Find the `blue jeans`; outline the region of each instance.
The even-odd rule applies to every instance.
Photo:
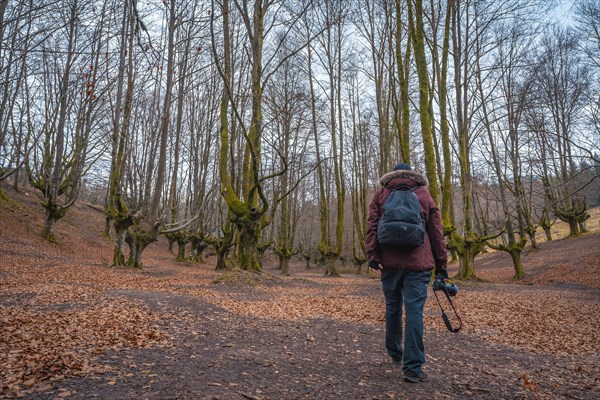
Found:
[[[403,370],[418,374],[425,359],[423,340],[423,310],[427,295],[427,288],[430,282],[431,272],[426,271],[393,270],[383,269],[381,276],[382,285],[386,300],[386,349],[389,355],[397,361],[402,360]],[[402,346],[403,333],[402,316],[402,309],[404,303],[406,318],[404,337],[404,346]]]

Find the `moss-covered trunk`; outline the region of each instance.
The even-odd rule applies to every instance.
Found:
[[[267,224],[267,219],[263,217],[270,206],[263,192],[263,183],[266,178],[261,175],[261,158],[263,110],[262,111],[263,90],[262,85],[263,75],[262,54],[264,38],[264,17],[271,3],[255,0],[252,16],[245,7],[241,14],[249,43],[249,52],[252,60],[250,73],[251,89],[251,115],[248,129],[244,133],[245,143],[241,173],[243,180],[241,193],[234,188],[231,176],[229,159],[231,148],[228,113],[233,85],[233,73],[231,59],[231,39],[229,23],[229,1],[223,0],[222,5],[223,31],[223,67],[219,69],[224,85],[220,108],[220,129],[219,172],[221,184],[221,192],[237,228],[237,261],[239,269],[251,271],[261,271],[260,256],[257,247],[259,245],[262,223]]]
[[[551,231],[551,226],[545,226],[545,225],[541,227],[544,231],[546,239],[548,242],[553,240],[552,234]]]
[[[573,216],[569,216],[571,217],[565,218],[569,226],[569,233],[568,237],[575,237],[580,235],[579,225],[577,219],[577,217]]]
[[[125,239],[127,230],[119,230],[115,229],[115,235],[113,257],[112,266],[126,266],[125,259],[124,251]]]
[[[127,232],[129,227],[133,222],[130,218],[122,218],[118,215],[113,221],[115,233],[113,256],[112,266],[127,266],[125,259],[124,248],[126,241]]]
[[[190,256],[190,260],[202,263],[206,262],[203,257],[204,251],[208,248],[208,244],[193,235],[190,241],[191,245]]]
[[[127,266],[131,268],[140,269],[142,268],[142,255],[143,251],[147,245],[144,241],[136,240],[134,239],[130,247],[130,251],[129,256],[127,262]]]
[[[408,10],[409,26],[414,52],[419,84],[419,109],[424,152],[426,175],[429,182],[429,193],[437,205],[438,202],[438,188],[436,166],[436,160],[433,139],[430,110],[429,106],[430,96],[429,88],[428,63],[425,53],[423,17],[423,7],[422,0],[415,0],[414,17],[413,12],[412,0],[408,2]]]
[[[403,56],[401,52],[402,44],[401,36],[404,29],[401,14],[401,6],[402,0],[396,0],[396,24],[395,28],[396,54],[396,60],[397,74],[399,83],[400,99],[400,109],[397,118],[400,122],[399,127],[399,141],[401,153],[401,161],[408,164],[411,164],[410,155],[410,103],[409,80],[411,52],[411,43],[410,32],[406,42],[406,48]]]
[[[134,223],[134,216],[130,212],[122,196],[122,184],[126,154],[126,146],[129,134],[129,128],[132,109],[134,86],[134,75],[133,58],[134,34],[126,40],[127,24],[131,27],[135,24],[135,18],[132,11],[130,1],[125,1],[124,6],[121,37],[122,43],[128,43],[120,48],[119,72],[117,82],[117,87],[115,113],[113,117],[112,146],[112,156],[106,205],[106,223],[104,233],[106,237],[110,237],[110,223],[114,228],[115,234],[112,266],[127,266],[125,259],[124,248],[129,227]],[[122,103],[124,80],[126,70],[128,73],[124,104]],[[121,125],[121,114],[124,116]]]
[[[280,249],[276,250],[276,254],[278,258],[279,263],[278,268],[281,272],[282,275],[290,275],[290,271],[289,264],[291,257],[292,252],[291,252],[289,248],[278,248]]]
[[[55,242],[54,229],[55,222],[57,221],[65,215],[66,209],[61,209],[53,198],[49,198],[41,204],[44,207],[46,216],[42,233],[42,237],[51,242]]]
[[[176,240],[178,245],[178,251],[176,259],[177,262],[183,262],[186,260],[185,253],[186,246],[188,241],[184,235],[178,235]]]
[[[127,262],[127,266],[131,268],[141,269],[143,267],[142,260],[142,254],[146,247],[158,239],[159,228],[159,224],[155,224],[149,228],[145,229],[139,225],[134,226],[129,229],[126,237],[126,241],[129,246],[129,256]]]
[[[522,253],[522,247],[518,246],[513,246],[509,252],[512,260],[515,272],[514,277],[513,275],[513,280],[518,280],[524,278],[525,274],[522,262],[521,251]]]
[[[53,217],[50,213],[47,212],[42,233],[42,237],[51,242],[56,242],[56,241],[53,230],[54,229],[54,225],[58,218]]]
[[[353,262],[353,263],[356,267],[357,271],[357,275],[361,275],[363,272],[363,267],[367,261],[366,258],[358,257],[354,257]]]
[[[231,224],[227,218],[222,225],[222,237],[204,236],[203,241],[210,245],[214,248],[217,257],[216,270],[224,270],[228,268],[226,262],[226,258],[228,254],[229,250],[233,245],[233,240],[234,236],[233,231]]]
[[[463,280],[479,280],[475,273],[474,260],[476,255],[480,253],[482,249],[482,242],[472,234],[463,238],[456,234],[452,234],[452,246],[457,250],[459,261],[459,269],[456,278]]]
[[[290,257],[286,255],[282,255],[281,260],[280,258],[281,266],[281,274],[284,275],[290,275]]]
[[[338,254],[334,252],[328,252],[325,258],[326,260],[325,264],[326,268],[325,272],[325,276],[336,276],[334,277],[340,276],[336,266],[336,263],[339,258],[339,254]]]
[[[444,29],[444,37],[442,51],[442,61],[440,71],[440,76],[438,80],[439,91],[440,124],[444,171],[443,175],[442,188],[441,215],[445,233],[448,235],[455,230],[454,222],[452,219],[452,189],[451,185],[452,171],[452,162],[450,144],[450,132],[447,111],[447,76],[449,53],[450,23],[452,12],[452,0],[447,5]]]
[[[258,246],[257,227],[258,223],[254,222],[255,223],[247,223],[239,226],[239,230],[237,248],[237,259],[239,268],[248,271],[261,271],[262,269],[259,261],[260,257],[257,246]]]
[[[477,279],[475,272],[474,263],[475,253],[473,250],[472,246],[468,245],[464,248],[460,250],[463,250],[459,252],[459,257],[460,269],[458,274],[458,278],[462,280],[473,280]]]
[[[590,231],[587,229],[587,225],[585,219],[584,221],[578,220],[578,225],[580,234],[581,233],[586,233]]]
[[[222,271],[227,269],[226,261],[226,257],[227,249],[222,249],[216,251],[217,260],[215,268],[215,270]]]
[[[310,254],[302,254],[303,259],[304,257],[305,263],[305,269],[310,269]]]
[[[173,234],[168,234],[164,236],[167,238],[168,244],[168,251],[171,253],[173,253],[174,244],[176,240]]]
[[[276,253],[279,263],[278,268],[281,272],[282,275],[290,275],[290,268],[289,266],[290,260],[293,254],[292,250],[288,246],[282,245],[275,249],[274,252]]]
[[[531,244],[532,249],[539,249],[539,246],[537,242],[536,236],[536,232],[537,230],[535,226],[531,225],[527,225],[526,228],[526,232]]]

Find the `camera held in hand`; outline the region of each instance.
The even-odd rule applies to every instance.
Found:
[[[458,286],[454,284],[445,281],[443,276],[439,275],[437,275],[433,283],[432,288],[435,292],[441,290],[445,292],[450,296],[454,296],[457,294],[458,290]]]

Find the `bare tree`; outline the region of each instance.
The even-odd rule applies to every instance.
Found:
[[[454,62],[455,110],[455,127],[458,145],[458,158],[460,169],[460,183],[462,202],[462,210],[463,224],[461,235],[457,232],[452,232],[449,246],[458,252],[460,264],[458,277],[462,279],[476,279],[474,264],[474,257],[481,252],[486,240],[499,236],[501,232],[484,236],[478,235],[474,228],[473,189],[472,152],[472,143],[478,132],[474,127],[477,95],[477,63],[470,62],[472,58],[482,57],[484,52],[477,44],[488,37],[494,26],[524,9],[528,6],[513,0],[501,4],[483,1],[468,1],[466,2],[454,2],[452,12],[452,54]],[[484,51],[488,53],[491,49],[489,45]]]
[[[31,105],[29,101],[28,83],[26,78],[31,57],[31,51],[39,34],[35,34],[35,21],[48,6],[47,4],[35,5],[30,1],[22,1],[14,2],[9,9],[7,1],[0,2],[0,75],[2,79],[0,86],[0,182],[14,174],[14,188],[18,191],[19,173],[34,140],[31,136],[29,112]]]
[[[367,260],[366,244],[365,240],[366,236],[368,211],[367,194],[369,187],[369,171],[373,161],[369,162],[373,151],[369,144],[370,128],[362,113],[361,102],[361,86],[358,78],[355,73],[346,82],[346,87],[351,121],[352,165],[351,194],[352,216],[353,233],[352,238],[352,248],[353,262],[357,268],[357,273],[360,274],[363,266]]]
[[[255,0],[254,2],[234,0],[235,11],[240,17],[245,30],[244,39],[249,49],[247,63],[250,67],[251,106],[249,122],[243,116],[245,110],[239,108],[232,98],[232,77],[231,56],[232,52],[229,29],[229,15],[231,11],[228,1],[223,1],[220,8],[223,21],[223,65],[218,68],[224,84],[224,93],[221,105],[221,115],[219,168],[221,180],[221,192],[226,202],[237,230],[237,263],[242,270],[261,271],[259,248],[259,242],[263,228],[271,222],[267,211],[276,205],[266,198],[265,183],[285,172],[279,171],[269,174],[262,174],[263,146],[263,92],[265,86],[285,61],[299,52],[306,45],[301,43],[277,62],[275,55],[283,48],[286,38],[309,8],[310,4],[294,4],[282,10],[283,4],[269,0]],[[230,105],[236,122],[243,133],[244,145],[241,168],[241,191],[235,191],[229,167],[231,145],[228,113]],[[274,26],[282,22],[285,32],[274,44],[263,68],[266,35],[273,30]],[[213,29],[213,54],[218,58],[215,35]],[[217,9],[213,5],[213,12]]]
[[[54,223],[63,217],[77,199],[83,173],[86,166],[88,145],[92,126],[92,114],[99,103],[98,90],[95,86],[98,80],[98,66],[102,28],[93,30],[94,21],[83,17],[92,6],[92,2],[80,0],[71,0],[65,13],[56,14],[63,18],[64,36],[66,48],[63,52],[54,52],[48,49],[42,52],[44,64],[44,92],[44,107],[43,144],[35,148],[27,159],[26,165],[30,183],[41,192],[42,204],[46,211],[46,220],[44,225],[43,236],[54,242]],[[84,63],[85,72],[75,77],[75,68],[76,62]],[[88,59],[80,60],[82,47],[92,56]],[[96,34],[88,41],[84,40],[87,29]],[[58,84],[53,85],[54,78]]]
[[[106,217],[105,235],[109,237],[111,221],[114,227],[115,236],[114,241],[115,243],[112,266],[126,266],[123,248],[128,228],[140,217],[131,213],[123,195],[123,184],[126,155],[126,148],[130,132],[135,76],[133,61],[134,51],[134,41],[137,23],[134,9],[135,1],[125,1],[123,5],[120,38],[121,45],[119,55],[118,74],[116,84],[116,99],[113,109],[113,122],[111,143],[112,147],[111,154],[111,162],[106,203]],[[123,92],[127,72],[127,84],[124,97]]]
[[[499,194],[506,224],[508,244],[498,245],[488,242],[489,247],[508,252],[511,256],[515,270],[514,279],[521,279],[525,274],[521,259],[521,253],[527,242],[527,235],[529,235],[533,248],[537,246],[535,239],[536,228],[531,219],[530,205],[523,182],[523,167],[522,156],[527,136],[521,126],[530,99],[534,81],[534,71],[528,67],[530,55],[529,50],[536,37],[535,25],[518,18],[498,27],[496,31],[498,45],[492,71],[497,71],[498,80],[494,82],[489,94],[484,94],[484,80],[481,63],[483,49],[481,41],[477,42],[477,84],[481,101],[481,111],[484,127],[487,132],[489,151],[499,190]],[[507,165],[503,165],[497,143],[499,137],[504,151],[508,160]],[[495,93],[494,102],[502,105],[488,111],[491,94]],[[519,239],[515,235],[516,230],[519,234]],[[508,175],[507,169],[513,173]],[[513,204],[511,208],[509,201]]]
[[[540,144],[546,147],[544,151],[548,158],[543,169],[543,179],[550,206],[555,215],[570,225],[569,237],[580,234],[580,224],[589,217],[585,199],[578,194],[574,179],[577,173],[576,163],[575,128],[580,111],[584,108],[587,99],[586,92],[589,86],[589,72],[581,62],[576,52],[577,40],[572,33],[554,27],[546,32],[540,57],[537,84],[536,88],[539,94],[538,101],[530,119],[530,127],[542,134]]]

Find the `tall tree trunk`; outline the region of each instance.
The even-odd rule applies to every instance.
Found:
[[[444,28],[444,37],[442,51],[442,61],[439,80],[439,98],[440,120],[442,148],[444,163],[444,168],[442,187],[442,196],[441,213],[442,221],[446,235],[455,230],[454,223],[451,212],[452,204],[452,189],[451,185],[452,171],[452,164],[450,146],[450,141],[449,126],[447,112],[447,75],[449,52],[450,24],[453,7],[453,0],[449,0],[447,4],[446,14]]]
[[[500,162],[500,157],[496,148],[496,145],[488,116],[487,108],[485,98],[483,91],[483,83],[480,66],[481,56],[479,42],[477,42],[476,51],[476,75],[479,93],[482,100],[481,108],[482,107],[484,122],[488,137],[488,141],[492,158],[494,170],[496,176],[500,194],[501,203],[506,223],[506,227],[508,239],[508,243],[499,245],[488,243],[489,246],[497,250],[508,252],[511,256],[515,273],[512,279],[517,280],[524,277],[524,271],[521,259],[521,253],[527,242],[523,235],[517,242],[514,232],[513,218],[510,212],[508,200],[506,194],[506,189],[507,181],[504,177]]]
[[[151,200],[149,214],[149,221],[153,224],[159,221],[160,201],[162,197],[165,184],[167,148],[169,129],[171,114],[172,92],[175,72],[174,65],[176,17],[175,12],[175,3],[168,3],[167,6],[169,11],[168,30],[167,57],[166,85],[164,93],[163,110],[161,120],[159,147],[159,156],[157,168],[157,176]]]
[[[452,29],[455,87],[457,104],[456,109],[459,153],[458,157],[460,169],[460,180],[462,192],[463,208],[463,227],[462,238],[456,232],[451,235],[450,246],[458,252],[460,264],[458,275],[459,279],[477,279],[474,267],[474,258],[481,250],[482,244],[473,230],[471,197],[472,193],[472,180],[470,168],[469,146],[468,107],[467,101],[468,87],[466,80],[468,62],[464,62],[464,71],[461,67],[461,58],[466,60],[469,56],[468,31],[464,34],[467,41],[463,50],[460,23],[460,3],[453,3],[452,22]]]
[[[433,140],[433,136],[429,103],[429,79],[427,67],[427,59],[425,54],[423,20],[423,9],[422,0],[416,0],[414,16],[413,11],[412,1],[408,2],[409,27],[411,34],[415,55],[419,84],[419,109],[423,142],[426,173],[427,178],[429,182],[429,191],[435,203],[438,204],[438,189],[436,167],[436,161]]]
[[[342,73],[342,27],[340,22],[338,26],[337,47],[337,88],[336,92],[337,96],[337,116],[338,118],[337,125],[339,132],[339,139],[333,141],[333,150],[335,174],[337,207],[336,230],[336,239],[335,252],[338,258],[341,256],[343,247],[345,204],[345,197],[346,191],[344,179],[344,132],[342,120],[342,102],[341,95]],[[338,276],[339,274],[334,264],[327,267],[327,271],[329,275]],[[332,129],[332,137],[336,137],[336,132]]]
[[[142,268],[141,257],[144,249],[151,243],[158,240],[158,237],[162,223],[160,219],[161,200],[165,184],[167,149],[169,128],[171,116],[171,107],[173,86],[175,70],[174,65],[176,20],[175,7],[175,3],[168,3],[168,29],[166,82],[159,134],[158,151],[159,156],[157,166],[157,177],[152,188],[152,193],[150,197],[150,205],[146,221],[140,220],[134,226],[129,229],[128,236],[132,238],[126,242],[130,245],[130,254],[128,265],[135,268]]]
[[[110,230],[110,222],[114,225],[115,235],[112,266],[126,266],[124,251],[125,239],[128,228],[134,223],[134,218],[130,213],[122,195],[122,189],[126,152],[126,145],[128,138],[130,121],[132,110],[134,83],[133,53],[134,39],[134,28],[135,20],[130,1],[125,1],[123,5],[123,16],[121,30],[121,42],[119,68],[119,74],[117,80],[117,91],[115,109],[113,117],[112,148],[111,168],[109,179],[109,186],[106,201],[106,218],[105,235],[109,238]],[[121,111],[124,81],[124,75],[127,70],[127,86],[123,110]],[[123,120],[121,124],[121,112],[123,112]]]
[[[323,170],[319,138],[317,127],[316,98],[314,86],[314,78],[312,68],[312,48],[309,44],[308,49],[308,61],[307,59],[309,83],[311,102],[311,122],[312,134],[314,139],[317,167],[317,172],[319,191],[320,223],[320,239],[318,249],[321,255],[324,256],[329,246],[328,222],[329,216]]]
[[[46,219],[42,235],[48,240],[54,242],[54,223],[65,215],[66,206],[63,213],[58,203],[59,197],[63,191],[60,189],[64,163],[65,129],[67,120],[68,98],[68,91],[74,55],[74,49],[77,33],[77,22],[78,4],[76,0],[71,8],[68,30],[67,34],[68,40],[67,58],[64,71],[61,78],[60,89],[59,112],[59,117],[54,140],[54,161],[48,181],[48,185],[44,192],[44,201],[41,203],[46,210]]]
[[[400,109],[401,107],[400,118],[399,140],[401,151],[401,161],[410,165],[410,111],[409,88],[409,70],[411,54],[411,35],[409,32],[406,42],[406,47],[404,57],[401,52],[402,45],[401,40],[402,25],[401,12],[401,4],[402,0],[396,0],[396,62],[400,93]]]
[[[350,103],[350,107],[352,118],[352,161],[354,173],[352,177],[353,183],[353,188],[351,198],[353,217],[353,234],[352,236],[353,262],[357,267],[357,274],[361,274],[362,266],[367,260],[367,255],[365,238],[367,227],[367,218],[368,214],[367,205],[367,198],[368,162],[368,158],[366,146],[367,141],[364,134],[361,119],[360,96],[358,92],[359,88],[353,85]]]

